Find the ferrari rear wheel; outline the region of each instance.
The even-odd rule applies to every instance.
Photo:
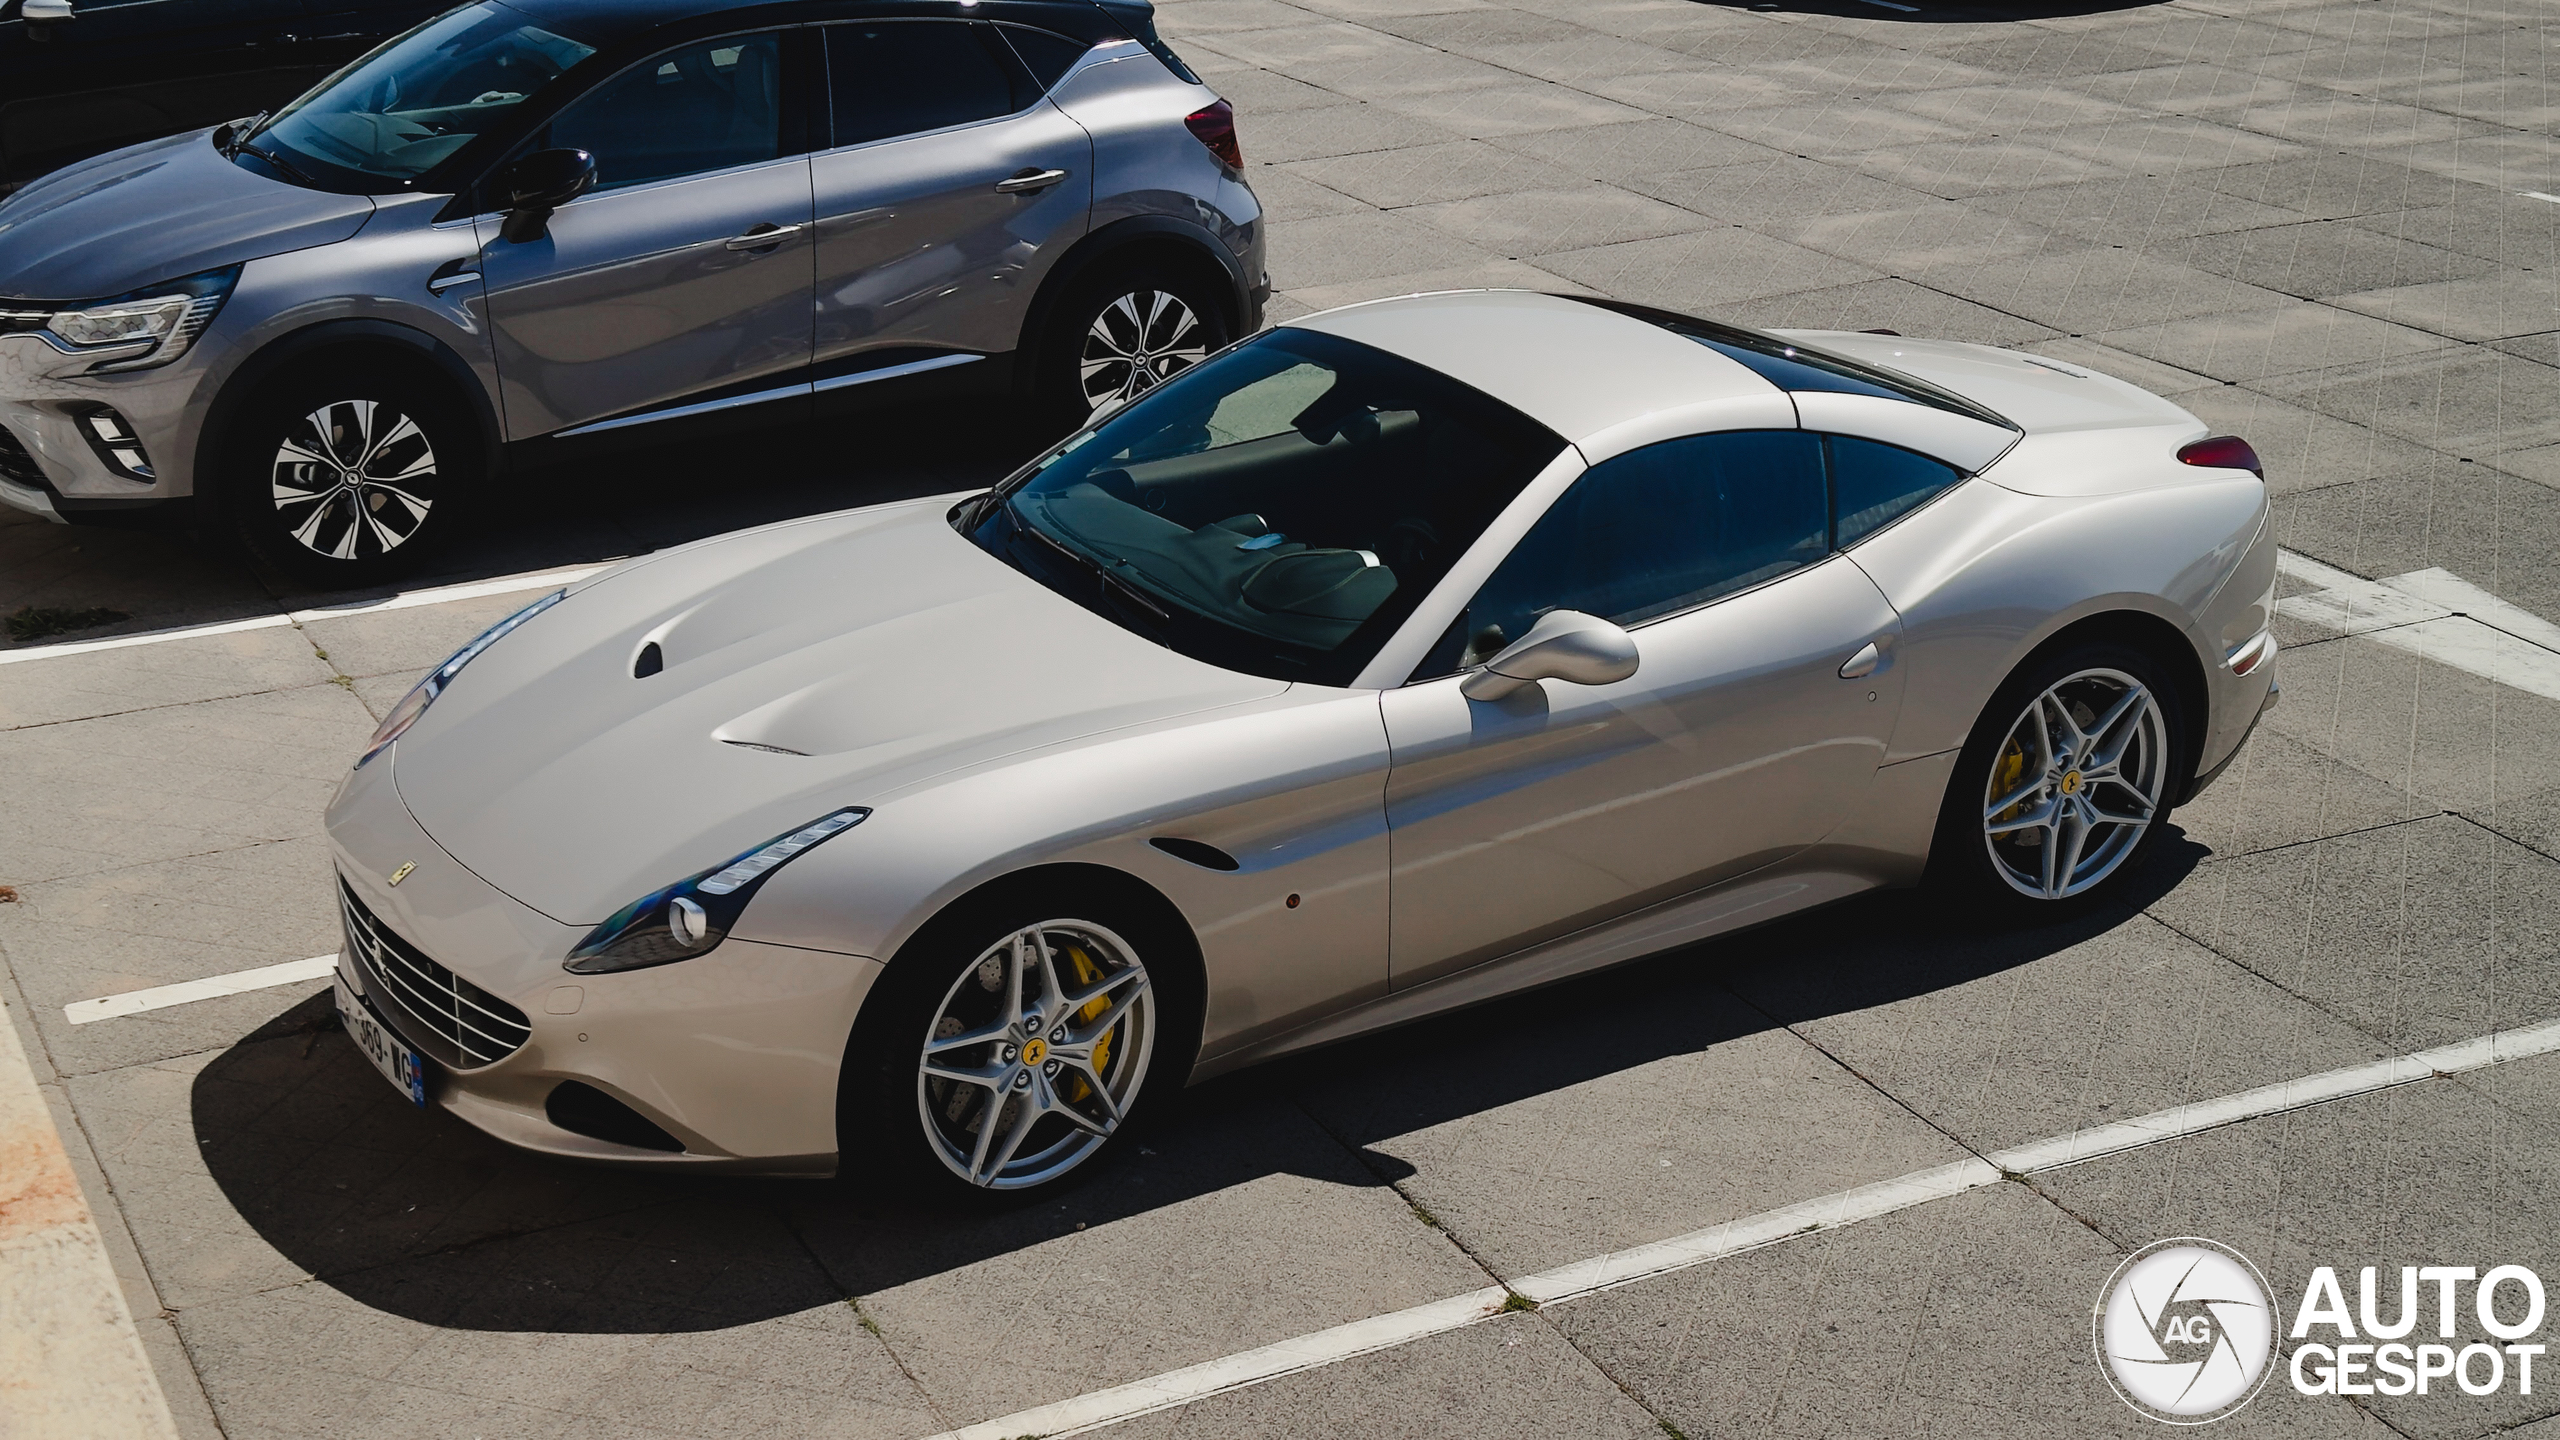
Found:
[[[2164,665],[2142,650],[2116,643],[2092,643],[2030,661],[1995,695],[1960,757],[1940,818],[1931,864],[1933,881],[2001,908],[2042,914],[2074,908],[2119,887],[2157,842],[2177,792],[2185,746],[2178,697]]]
[[[1982,837],[1996,874],[2016,892],[2033,899],[2063,900],[2099,887],[2132,855],[2161,811],[2168,772],[2167,725],[2154,693],[2136,676],[2099,666],[2074,672],[2038,693],[2013,722],[1987,778],[1983,796]]]

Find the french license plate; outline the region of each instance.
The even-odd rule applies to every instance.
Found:
[[[387,1079],[416,1105],[423,1107],[427,1102],[426,1072],[422,1060],[383,1025],[362,1001],[350,992],[342,975],[333,980],[335,1003],[345,1030],[356,1046]]]

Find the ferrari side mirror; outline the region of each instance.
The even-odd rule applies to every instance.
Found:
[[[1527,634],[1472,672],[1461,682],[1461,692],[1470,700],[1495,701],[1531,683],[1551,679],[1586,685],[1610,684],[1636,674],[1640,660],[1633,638],[1619,625],[1579,611],[1554,610],[1541,617]]]

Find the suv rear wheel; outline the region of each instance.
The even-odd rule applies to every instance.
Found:
[[[247,406],[232,435],[222,496],[227,522],[256,555],[297,582],[328,589],[368,586],[401,574],[453,528],[452,512],[481,463],[479,438],[468,417],[437,383],[422,381],[403,367],[369,362],[302,367],[268,384]]]
[[[1216,293],[1186,270],[1134,264],[1113,266],[1075,286],[1051,326],[1035,381],[1036,400],[1060,421],[1077,426],[1142,395],[1225,346],[1232,337]]]

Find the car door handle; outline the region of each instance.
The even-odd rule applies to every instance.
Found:
[[[1882,662],[1882,652],[1876,643],[1868,642],[1841,666],[1838,673],[1842,678],[1851,679],[1863,678],[1875,672]]]
[[[724,248],[733,251],[755,251],[773,248],[804,228],[801,224],[783,226],[763,223],[727,241]]]
[[[482,276],[469,260],[457,259],[446,263],[428,278],[425,287],[431,294],[442,295],[445,291],[460,285],[478,282]]]
[[[1009,194],[1032,193],[1051,187],[1067,177],[1068,172],[1062,169],[1049,169],[1043,170],[1028,168],[996,183],[994,189],[999,193]]]

